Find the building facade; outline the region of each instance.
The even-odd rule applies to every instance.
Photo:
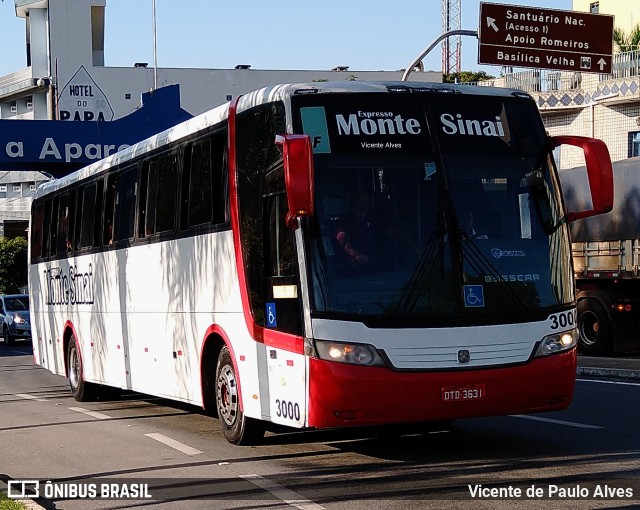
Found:
[[[572,5],[574,11],[613,15],[615,16],[615,25],[626,33],[630,33],[633,28],[640,23],[640,3],[636,0],[574,0]]]

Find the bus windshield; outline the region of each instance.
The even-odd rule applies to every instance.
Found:
[[[532,101],[521,98],[421,94],[396,96],[367,94],[324,103],[321,97],[298,97],[299,124],[314,142],[316,215],[304,226],[313,313],[316,317],[352,319],[381,324],[435,325],[465,322],[472,324],[534,320],[574,301],[568,232],[562,214],[557,183],[542,124]]]

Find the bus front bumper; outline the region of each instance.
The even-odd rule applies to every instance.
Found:
[[[308,423],[309,427],[324,428],[411,423],[429,421],[452,420],[457,418],[532,413],[565,409],[570,405],[573,395],[577,363],[577,352],[575,348],[567,352],[534,359],[524,365],[496,368],[422,372],[400,372],[380,367],[364,367],[310,358],[309,410]],[[456,389],[470,389],[470,399],[460,400],[460,394]]]

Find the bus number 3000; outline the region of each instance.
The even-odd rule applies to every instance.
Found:
[[[300,408],[298,403],[294,403],[278,399],[276,399],[276,412],[277,416],[287,419],[298,421],[300,420]]]

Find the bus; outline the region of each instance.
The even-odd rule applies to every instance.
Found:
[[[194,404],[217,415],[226,440],[239,445],[260,442],[271,423],[300,430],[451,421],[460,418],[563,410],[571,404],[576,372],[576,306],[568,222],[611,210],[613,197],[610,156],[601,140],[577,137],[548,138],[534,100],[522,91],[446,84],[355,82],[276,85],[249,93],[39,188],[31,206],[29,287],[35,363],[67,378],[75,400],[86,401],[118,388]],[[582,149],[591,186],[591,207],[581,211],[566,211],[551,150],[563,142]],[[367,212],[357,235],[348,220],[364,197]],[[472,232],[462,228],[470,212],[473,217]]]

